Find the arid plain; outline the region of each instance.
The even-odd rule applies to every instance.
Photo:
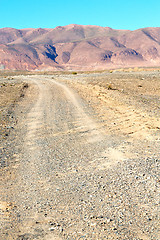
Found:
[[[159,240],[158,186],[160,182],[159,176],[160,138],[159,132],[160,128],[160,73],[158,69],[136,69],[105,71],[101,72],[39,73],[1,72],[0,81],[0,121],[1,145],[0,149],[1,159],[0,217],[1,233],[0,239],[5,240],[14,239],[18,240],[37,239],[112,239]]]

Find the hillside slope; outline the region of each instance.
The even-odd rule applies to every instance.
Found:
[[[0,29],[0,69],[41,70],[73,69],[82,70],[87,70],[104,69],[113,67],[144,66],[160,66],[160,28],[146,28],[133,31],[125,30],[115,30],[108,27],[91,26],[87,26],[71,24],[63,27],[60,26],[53,29],[23,29],[19,30],[11,28],[6,28]]]

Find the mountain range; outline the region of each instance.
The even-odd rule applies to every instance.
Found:
[[[2,28],[0,30],[0,69],[15,70],[94,70],[123,67],[136,67],[141,66],[145,67],[152,66],[160,66],[160,27],[154,28],[144,28],[133,31],[127,30],[115,30],[109,27],[105,27],[86,25],[88,26],[72,24],[65,26],[59,26],[53,29],[42,28],[32,29],[34,28],[26,29]]]

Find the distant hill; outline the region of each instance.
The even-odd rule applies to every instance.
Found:
[[[144,28],[133,31],[125,30],[115,30],[108,27],[75,25],[74,24],[62,27],[60,26],[53,29],[23,29],[19,30],[11,28],[6,28],[0,29],[0,69],[33,70],[58,70],[62,69],[67,70],[91,70],[135,66],[160,66],[160,28]]]

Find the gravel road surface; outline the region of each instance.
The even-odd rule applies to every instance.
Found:
[[[47,76],[16,76],[17,81],[25,81],[30,85],[25,96],[15,108],[18,120],[14,131],[3,144],[3,157],[7,158],[8,164],[2,176],[0,195],[1,225],[1,240],[7,240],[14,239],[19,240],[38,239],[51,240],[66,239],[70,240],[85,239],[129,239],[142,240],[150,239],[159,240],[158,226],[159,217],[158,204],[159,199],[158,192],[158,161],[159,155],[158,150],[159,142],[152,139],[144,141],[139,140],[139,145],[148,144],[148,153],[134,158],[127,149],[131,148],[132,143],[126,135],[116,135],[105,132],[106,121],[98,115],[94,108],[75,91],[62,81],[60,76],[55,77]]]

